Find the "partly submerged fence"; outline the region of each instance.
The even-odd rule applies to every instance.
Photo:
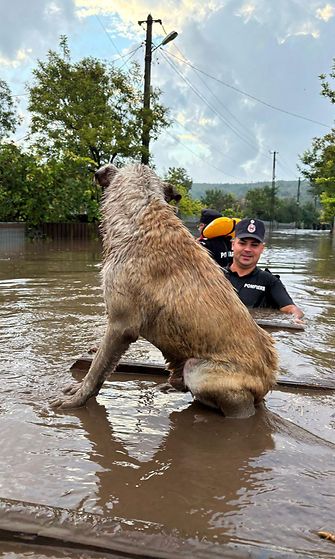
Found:
[[[98,223],[83,223],[71,222],[69,223],[41,223],[36,229],[31,231],[31,236],[33,237],[46,238],[54,240],[91,240],[99,238],[99,227]]]
[[[20,250],[25,243],[25,223],[13,222],[0,222],[0,251],[9,249],[12,250]]]

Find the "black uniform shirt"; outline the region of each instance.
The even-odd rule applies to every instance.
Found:
[[[288,305],[294,304],[280,279],[274,275],[269,271],[262,270],[257,267],[249,274],[241,277],[235,272],[231,271],[229,267],[224,269],[224,273],[235,289],[241,301],[249,308],[263,307],[279,309]]]
[[[233,254],[231,244],[231,237],[219,236],[210,239],[204,238],[200,239],[199,243],[207,249],[214,260],[222,267],[229,265],[232,261]]]

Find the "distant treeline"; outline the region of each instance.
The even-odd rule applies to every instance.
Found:
[[[261,182],[239,183],[193,183],[190,193],[194,199],[199,199],[203,198],[207,190],[219,190],[224,192],[233,194],[238,198],[244,198],[247,192],[252,189],[261,188],[267,186],[271,187],[271,181],[259,181]],[[296,198],[298,190],[298,181],[291,181],[279,180],[275,182],[277,198]],[[300,200],[302,203],[314,200],[311,192],[309,192],[309,183],[301,180],[300,191]]]

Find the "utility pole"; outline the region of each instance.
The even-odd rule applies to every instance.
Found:
[[[273,228],[274,219],[275,199],[275,180],[276,160],[276,156],[278,152],[274,151],[273,153],[273,157],[272,178],[271,199],[271,216],[270,225],[271,231]]]
[[[153,23],[159,23],[162,25],[161,19],[154,20],[150,13],[146,20],[138,21],[138,25],[146,24],[145,56],[144,75],[144,85],[143,108],[142,133],[142,152],[141,163],[147,165],[149,162],[149,154],[150,132],[152,125],[152,114],[150,106],[151,90],[151,72],[152,52],[161,46],[165,45],[169,42],[174,40],[178,35],[177,31],[172,31],[164,38],[160,44],[153,49],[152,46],[152,29]]]
[[[299,176],[298,181],[297,191],[296,210],[296,217],[295,228],[299,228],[298,227],[300,224],[300,193],[301,179]]]
[[[144,89],[143,112],[142,145],[143,149],[142,153],[141,162],[147,165],[149,162],[149,146],[150,140],[151,118],[150,100],[151,74],[152,48],[152,26],[155,22],[162,24],[161,19],[153,20],[151,14],[149,14],[146,20],[138,21],[139,26],[146,22],[145,60],[144,77]]]

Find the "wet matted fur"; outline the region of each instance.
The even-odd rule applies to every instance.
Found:
[[[65,396],[53,402],[54,407],[67,408],[81,406],[91,397],[97,394],[106,377],[115,367],[128,346],[141,336],[159,348],[167,361],[170,372],[169,382],[175,389],[188,389],[200,401],[221,410],[224,415],[242,417],[254,414],[254,408],[274,385],[277,368],[277,355],[271,336],[257,326],[218,266],[203,247],[198,244],[165,200],[164,191],[167,187],[149,167],[139,164],[119,169],[110,164],[101,168],[96,174],[97,181],[106,187],[102,208],[102,227],[104,254],[102,281],[108,319],[106,333],[83,382],[67,389]]]

